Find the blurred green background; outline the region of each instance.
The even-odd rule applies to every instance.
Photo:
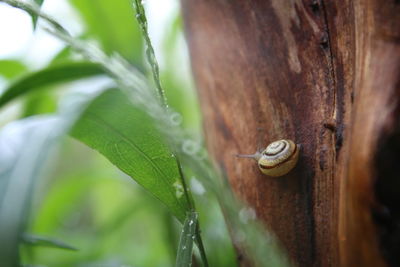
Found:
[[[28,232],[57,239],[76,247],[78,251],[72,251],[23,245],[22,249],[24,262],[37,266],[174,266],[181,226],[160,202],[151,196],[98,153],[71,138],[66,138],[52,159],[47,172],[36,189]],[[60,0],[54,1],[46,0],[42,8],[47,13],[55,17],[75,35],[98,44],[108,53],[118,52],[143,72],[148,68],[144,58],[144,46],[130,0]],[[179,2],[172,0],[145,0],[149,23],[150,33],[160,65],[161,81],[166,91],[169,104],[183,116],[183,126],[194,136],[201,138],[201,119],[193,83],[179,8]],[[0,47],[0,84],[2,88],[30,72],[49,65],[63,64],[80,58],[61,43],[43,32],[40,22],[34,31],[29,15],[0,3],[0,34],[5,41]],[[210,266],[236,266],[235,256],[225,223],[215,199],[204,189],[199,181],[192,177],[190,183],[200,217],[200,224]],[[68,91],[93,90],[100,87],[109,87],[111,83],[107,77],[97,77],[89,79],[60,84],[29,93],[0,111],[0,128],[15,119],[47,113],[56,111],[60,98]],[[11,31],[7,25],[14,22],[14,27]],[[15,44],[7,47],[8,41]]]

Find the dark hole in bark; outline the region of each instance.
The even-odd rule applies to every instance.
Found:
[[[320,44],[323,49],[327,49],[329,46],[329,42],[328,33],[324,32],[320,37],[320,41],[319,42]]]
[[[400,266],[400,123],[398,123],[397,127],[389,136],[385,136],[379,145],[375,160],[377,173],[375,185],[375,191],[377,203],[377,207],[373,211],[373,217],[377,226],[381,250],[383,255],[387,262],[388,266]]]
[[[320,5],[319,0],[312,0],[310,4],[311,8],[313,12],[313,13],[317,14],[318,13],[320,9]]]

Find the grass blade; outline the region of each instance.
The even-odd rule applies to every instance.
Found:
[[[193,246],[195,242],[198,216],[197,212],[189,212],[184,222],[182,232],[180,238],[178,250],[176,261],[176,267],[186,267],[191,266],[192,262]]]
[[[28,245],[46,247],[56,248],[74,251],[77,251],[78,249],[63,242],[52,238],[44,237],[36,235],[28,234],[26,234],[26,233],[22,235],[22,242]]]
[[[34,29],[36,28],[37,23],[38,19],[38,15],[34,13],[32,13],[31,16]],[[41,7],[44,1],[45,0],[34,0],[36,4],[40,7]]]
[[[60,139],[69,129],[79,116],[82,110],[87,103],[95,95],[86,95],[85,98],[79,98],[65,99],[70,101],[64,105],[65,109],[59,112],[59,114],[51,116],[41,116],[33,117],[13,122],[4,127],[0,133],[0,238],[0,261],[3,267],[13,267],[19,265],[19,245],[22,234],[26,226],[30,209],[30,204],[32,197],[33,189],[43,170],[46,166],[47,160]]]
[[[51,66],[36,72],[31,73],[17,80],[8,87],[0,97],[0,107],[4,106],[7,103],[16,98],[33,90],[39,89],[45,86],[51,85],[56,83],[65,82],[96,75],[104,74],[103,69],[99,65],[88,62],[72,62],[70,63]]]
[[[141,0],[133,0],[134,7],[136,11],[136,18],[139,24],[142,31],[142,36],[144,37],[146,44],[146,51],[147,59],[150,65],[153,76],[154,81],[162,104],[167,107],[168,106],[166,97],[160,81],[159,68],[158,63],[156,59],[155,53],[149,36],[148,31],[147,20],[144,7]]]
[[[157,60],[148,31],[148,25],[144,7],[143,5],[143,1],[139,0],[133,0],[133,4],[136,12],[136,18],[140,26],[142,33],[144,39],[146,44],[146,50],[147,60],[151,67],[151,70],[153,77],[161,103],[167,110],[169,109],[168,102],[166,97],[165,92],[161,84],[158,61]],[[181,176],[181,181],[184,187],[184,192],[186,196],[191,204],[191,209],[195,210],[194,202],[192,200],[192,195],[187,191],[186,181],[182,170],[180,158],[179,160],[180,155],[174,151],[180,151],[176,144],[170,143],[173,149],[180,172]],[[194,235],[193,236],[197,243],[201,256],[204,266],[208,267],[208,262],[205,251],[202,239],[200,233],[200,228],[198,224]]]

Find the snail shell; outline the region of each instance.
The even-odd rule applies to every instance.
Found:
[[[264,151],[255,153],[254,155],[237,155],[240,157],[248,157],[253,158],[258,161],[258,165],[261,172],[266,175],[276,177],[282,176],[286,174],[294,168],[298,161],[299,155],[300,146],[295,144],[292,140],[283,139],[270,143]]]
[[[266,149],[261,153],[261,156],[258,160],[258,165],[261,172],[269,176],[277,177],[282,176],[286,174],[294,168],[297,163],[299,155],[299,146],[290,140],[280,140],[272,143],[268,145]]]

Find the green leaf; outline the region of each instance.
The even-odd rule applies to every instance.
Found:
[[[49,64],[49,65],[53,65],[62,64],[66,62],[70,62],[71,60],[72,50],[71,46],[66,46],[58,52],[53,58]]]
[[[74,80],[91,76],[103,74],[104,72],[100,66],[96,64],[85,62],[73,62],[65,64],[52,66],[36,72],[31,73],[19,79],[10,85],[4,92],[0,97],[0,107],[4,106],[5,104],[19,96],[33,90],[39,89],[52,84]]]
[[[8,79],[11,79],[21,74],[27,70],[27,68],[21,61],[15,60],[0,60],[0,76],[2,76]]]
[[[81,97],[67,98],[63,101],[69,101],[63,105],[64,109],[59,112],[59,114],[51,116],[37,116],[13,122],[5,126],[0,133],[0,250],[0,261],[2,267],[13,267],[19,265],[19,245],[21,236],[26,227],[32,198],[33,189],[43,170],[46,166],[47,161],[61,137],[69,130],[71,126],[78,118],[86,104],[94,96],[90,95],[91,96],[83,98]]]
[[[27,117],[39,114],[50,113],[54,113],[57,109],[57,101],[56,97],[52,94],[54,92],[48,91],[37,91],[39,92],[35,92],[32,94],[28,94],[26,100],[25,98],[23,109],[21,116],[21,118],[26,117]]]
[[[22,241],[26,244],[30,245],[35,246],[49,247],[62,249],[75,251],[78,250],[78,249],[63,242],[52,238],[49,238],[36,235],[28,234],[23,234],[22,237]]]
[[[51,140],[50,136],[50,128],[45,126],[55,122],[50,118],[44,119],[34,119],[15,122],[6,126],[0,134],[0,155],[1,159],[0,186],[0,260],[5,267],[17,266],[19,258],[19,254],[18,250],[20,235],[26,225],[28,210],[34,184],[41,166],[48,154]]]
[[[32,13],[31,16],[34,29],[36,28],[37,23],[38,19],[38,15],[34,13]],[[42,5],[44,1],[45,0],[34,0],[34,1],[37,5],[40,8]]]
[[[139,29],[135,23],[134,18],[134,12],[130,0],[95,0],[70,0],[80,13],[86,24],[89,37],[93,37],[99,40],[104,50],[109,53],[117,52],[132,63],[142,66],[142,54],[143,50],[141,34]]]
[[[192,260],[193,246],[196,236],[196,231],[198,215],[195,211],[188,213],[184,223],[182,232],[180,238],[177,256],[176,263],[175,267],[187,267],[191,266]]]
[[[129,175],[152,194],[164,203],[181,222],[184,221],[186,212],[190,209],[184,193],[179,170],[175,159],[168,148],[162,141],[162,137],[158,132],[154,123],[147,113],[132,105],[125,95],[116,89],[112,89],[105,92],[92,103],[72,130],[71,135],[91,147],[97,150],[101,153],[120,169]]]

